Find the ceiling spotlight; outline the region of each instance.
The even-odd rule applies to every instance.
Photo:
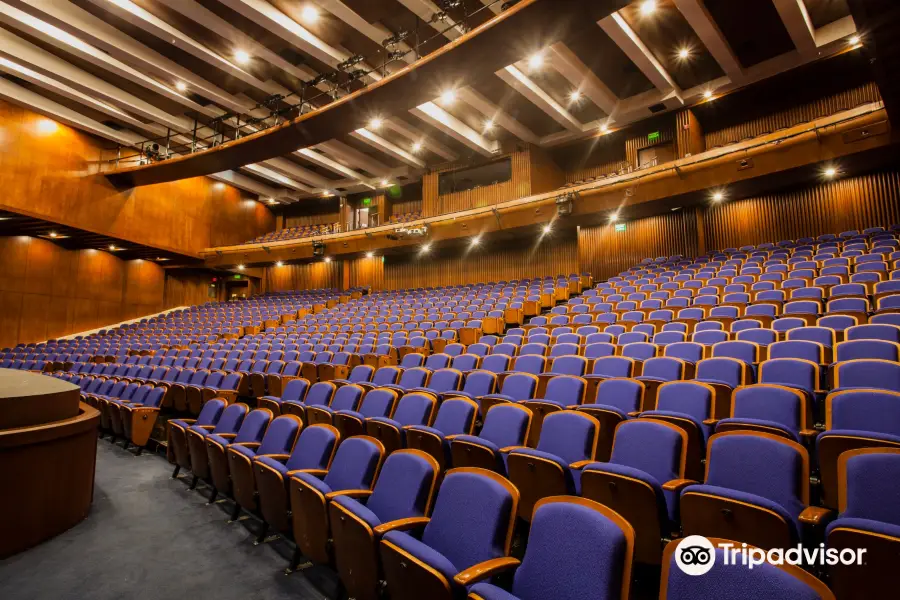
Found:
[[[49,235],[50,238],[54,238],[58,237],[58,234],[55,232],[50,232]]]
[[[532,54],[528,59],[528,65],[529,69],[534,70],[539,68],[543,65],[544,59],[543,53],[537,52],[539,53]]]
[[[544,226],[542,230],[543,234],[548,234],[552,232],[552,225],[550,224],[548,224]]]
[[[313,23],[317,22],[320,16],[319,12],[313,5],[307,4],[302,8],[301,12],[301,16],[302,20],[308,23]]]
[[[689,58],[691,53],[689,48],[685,47],[682,47],[678,52],[678,56],[681,60],[685,60]]]
[[[452,104],[456,99],[456,94],[455,90],[450,89],[443,92],[440,97],[441,102],[445,104]]]
[[[269,198],[268,201],[269,204],[272,205],[276,204],[278,202],[273,198]]]
[[[824,174],[827,178],[834,178],[837,173],[837,169],[833,167],[829,167],[825,169]]]
[[[182,93],[186,92],[188,88],[187,84],[181,81],[180,81],[175,84],[175,86],[177,91]]]
[[[713,98],[713,91],[708,89],[704,91],[703,97],[708,100]]]
[[[494,126],[494,122],[492,119],[488,119],[484,121],[483,128],[484,131],[489,131],[493,130]]]
[[[283,262],[281,261],[277,261],[275,264],[276,267],[281,267],[283,266]]]
[[[861,43],[861,39],[859,35],[853,35],[853,36],[849,38],[848,43],[852,46],[856,46],[860,44]]]
[[[373,130],[377,130],[381,128],[383,124],[383,120],[380,117],[376,117],[372,119],[371,120],[369,124],[369,128]]]
[[[656,0],[644,0],[640,6],[640,12],[643,16],[647,16],[655,12],[657,7]]]
[[[713,202],[719,202],[723,200],[725,195],[721,192],[715,192],[712,197]]]
[[[422,143],[420,142],[415,142],[412,146],[412,150],[415,154],[416,153],[420,152],[422,149]]]
[[[366,256],[366,258],[370,259],[374,257],[374,253],[372,252],[367,252],[365,256]]]
[[[572,90],[569,94],[569,98],[571,102],[578,102],[582,97],[582,95],[580,91],[576,89],[577,90]]]
[[[601,133],[606,133],[609,131],[609,127],[608,124],[604,123],[602,125],[601,123],[600,129]]]
[[[423,253],[427,253],[429,252],[431,248],[431,244],[429,243],[427,243],[421,246],[421,252]]]
[[[323,259],[325,263],[330,263],[332,259],[330,259],[332,258],[327,256]]]
[[[612,213],[609,217],[609,222],[612,223],[616,223],[618,220],[618,213]]]
[[[383,187],[387,187],[390,185],[390,181],[386,179],[381,181],[381,186]]]
[[[322,193],[322,197],[327,198],[332,197],[334,194],[329,191],[325,191]]]
[[[242,271],[243,270],[245,269],[245,265],[241,264],[239,264],[238,266],[237,264],[237,269]]]
[[[470,246],[474,247],[479,245],[480,243],[480,236],[476,236],[472,238],[470,242]]]
[[[117,249],[117,247],[115,245],[111,244],[108,247],[108,249],[111,251],[116,251]]]
[[[234,58],[238,64],[245,65],[249,63],[251,57],[249,53],[243,50],[237,50],[234,54]]]

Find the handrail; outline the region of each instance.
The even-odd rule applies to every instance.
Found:
[[[433,224],[481,215],[529,204],[538,204],[556,198],[562,194],[575,192],[582,195],[600,193],[614,186],[626,184],[631,185],[644,179],[671,171],[700,166],[711,161],[744,153],[773,144],[780,144],[810,133],[818,134],[821,129],[840,126],[885,109],[882,101],[865,104],[843,112],[817,119],[810,124],[797,125],[782,131],[763,135],[758,138],[719,148],[715,148],[691,156],[621,175],[615,175],[604,179],[575,186],[569,186],[551,191],[502,202],[493,205],[437,215],[403,223],[407,227]],[[398,227],[394,224],[359,229],[338,233],[312,237],[270,242],[208,248],[200,251],[200,256],[207,257],[221,253],[244,252],[265,248],[276,249],[320,242],[342,241],[393,231]]]

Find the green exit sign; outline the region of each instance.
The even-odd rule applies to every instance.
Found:
[[[363,206],[367,207],[371,205],[372,199],[369,197],[362,199],[361,204]]]
[[[615,232],[625,232],[626,230],[626,224],[624,223],[618,223],[616,224],[615,225]]]
[[[237,280],[241,279],[242,276],[240,274],[236,274],[232,277],[234,277],[234,279],[239,279]]]
[[[658,130],[657,132],[653,132],[649,134],[648,135],[648,141],[650,142],[654,142],[659,141],[660,137],[660,133]]]

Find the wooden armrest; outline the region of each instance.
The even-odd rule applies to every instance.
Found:
[[[196,419],[179,419],[183,422],[188,425],[195,423],[198,420]]]
[[[718,422],[718,419],[712,418],[708,419],[704,419],[702,423],[707,426],[714,427],[715,427]]]
[[[243,446],[249,448],[258,449],[261,445],[261,443],[257,442],[241,442],[243,443],[238,443],[235,445]]]
[[[518,559],[511,557],[501,557],[482,562],[466,569],[454,576],[454,581],[460,585],[467,586],[489,578],[503,571],[518,567],[521,563]]]
[[[584,460],[575,462],[570,464],[569,467],[572,469],[582,469],[589,464],[593,463],[598,461],[592,460],[588,460]]]
[[[226,439],[232,439],[236,438],[237,434],[235,433],[223,433],[221,434],[217,434],[218,436],[223,438]]]
[[[631,411],[627,413],[628,417],[632,418],[636,418],[640,416],[641,412],[642,411]]]
[[[312,475],[316,477],[323,477],[329,472],[325,469],[300,469],[298,470],[294,470],[287,473],[288,476],[292,476],[296,474],[303,473],[307,473]]]
[[[804,509],[799,516],[799,521],[804,524],[814,526],[819,526],[825,523],[833,515],[833,511],[822,507],[817,507],[811,506]]]
[[[515,449],[519,448],[523,448],[526,446],[508,446],[506,447],[500,448],[500,452],[504,454],[506,454]]]
[[[374,532],[377,536],[382,536],[390,531],[405,531],[425,526],[430,522],[430,518],[426,517],[411,517],[387,522],[375,527]]]
[[[215,426],[213,425],[198,425],[200,426],[196,426],[196,427],[209,431],[213,431],[215,428]]]
[[[361,489],[357,490],[351,490],[337,491],[331,492],[326,494],[326,499],[330,500],[335,498],[339,496],[344,496],[354,498],[363,498],[368,497],[372,495],[372,490],[366,490]]]
[[[684,488],[690,485],[698,484],[699,482],[689,479],[675,479],[667,482],[663,484],[662,488],[667,491],[680,492]]]
[[[811,440],[817,437],[819,432],[814,429],[803,429],[799,431],[800,437],[805,440]]]
[[[466,434],[453,434],[445,436],[445,440],[447,441],[451,441],[460,436]]]

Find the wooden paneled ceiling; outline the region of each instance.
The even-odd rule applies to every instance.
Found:
[[[254,132],[245,117],[266,117],[269,107],[285,109],[316,93],[315,106],[330,102],[328,82],[304,86],[355,55],[372,71],[344,88],[353,91],[416,59],[412,55],[389,62],[387,53],[427,41],[419,52],[430,53],[499,14],[514,2],[499,0],[0,0],[0,96],[124,146],[140,148],[143,139],[156,138],[175,155],[188,153],[194,130],[201,139],[221,131],[221,142],[235,137],[236,115],[243,115],[241,134]],[[409,182],[436,164],[494,154],[523,141],[551,148],[592,137],[603,126],[616,128],[670,110],[749,85],[846,49],[857,31],[845,0],[639,0],[635,2],[584,0],[586,14],[597,14],[599,5],[620,9],[546,47],[529,48],[526,40],[508,40],[524,48],[520,60],[475,83],[447,82],[454,90],[453,98],[436,95],[428,108],[373,116],[369,123],[348,123],[346,135],[216,176],[262,196],[287,204],[309,197],[372,190],[385,183]],[[384,42],[398,34],[405,41],[391,45]]]

